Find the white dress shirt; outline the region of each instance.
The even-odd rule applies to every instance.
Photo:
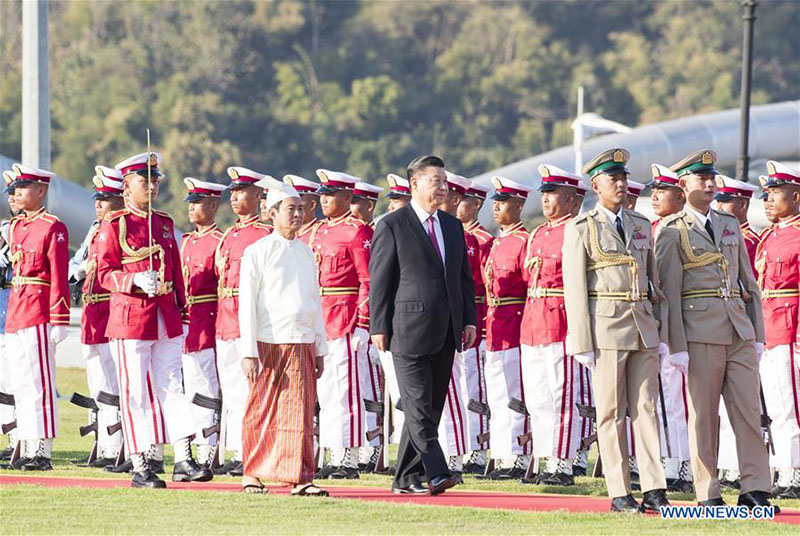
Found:
[[[611,225],[616,229],[616,222],[617,218],[622,218],[622,208],[620,207],[616,214],[599,203],[595,206],[605,215]]]
[[[418,203],[412,198],[410,205],[419,219],[424,231],[426,235],[429,235],[429,227],[428,219],[433,217],[434,225],[434,232],[437,239],[443,265],[445,265],[445,253],[444,240],[437,210],[432,214],[428,212]]]
[[[316,266],[312,250],[299,239],[287,240],[276,231],[246,247],[241,262],[239,289],[240,352],[243,357],[258,357],[257,341],[275,344],[315,343],[315,356],[327,355],[327,350]]]
[[[697,219],[701,226],[705,228],[706,222],[708,220],[710,213],[710,208],[709,213],[704,215],[687,203],[684,207]]]

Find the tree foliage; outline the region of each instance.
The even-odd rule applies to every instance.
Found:
[[[150,127],[155,148],[163,154],[168,178],[161,205],[185,225],[182,176],[225,182],[228,165],[242,165],[278,177],[288,172],[312,177],[316,168],[342,169],[381,185],[387,172],[402,172],[404,164],[417,154],[435,152],[460,174],[473,175],[570,142],[577,85],[586,87],[587,109],[628,124],[639,124],[737,106],[739,96],[742,24],[740,3],[730,0],[480,2],[467,0],[387,1],[91,1],[76,0],[50,3],[50,27],[53,169],[66,178],[88,185],[95,164],[110,165],[145,148],[145,129]],[[794,0],[761,1],[757,11],[753,87],[753,104],[797,98],[800,85],[800,13]],[[0,60],[0,152],[15,159],[20,156],[21,58],[21,1],[0,2],[1,55]]]

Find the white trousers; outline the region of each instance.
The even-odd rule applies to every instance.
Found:
[[[671,452],[671,458],[681,461],[686,461],[690,460],[688,433],[688,396],[685,376],[674,367],[668,365],[664,359],[660,372],[662,388],[664,393],[664,405],[666,409],[666,418],[669,435]],[[661,441],[661,457],[668,457],[668,452],[664,427],[664,418],[662,414],[662,403],[659,398],[656,405]]]
[[[800,372],[796,363],[800,356],[796,355],[792,345],[781,345],[765,350],[760,362],[760,373],[767,413],[772,420],[771,429],[775,450],[775,455],[770,454],[770,465],[777,468],[800,467]]]
[[[522,454],[530,454],[530,442],[521,447],[518,442],[518,436],[527,433],[529,429],[528,419],[522,414],[509,409],[508,404],[511,399],[517,399],[525,402],[524,394],[521,380],[521,362],[520,347],[499,351],[486,351],[485,371],[488,403],[491,411],[490,428],[490,443],[491,455],[493,459],[507,460]]]
[[[724,402],[721,396],[719,413],[720,419],[719,424],[719,436],[718,459],[717,465],[718,469],[739,471],[739,465],[735,437],[727,412]]]
[[[320,447],[333,449],[350,448],[366,446],[366,418],[363,400],[364,396],[362,389],[364,375],[369,376],[367,350],[366,344],[356,352],[353,349],[353,335],[349,334],[342,337],[328,341],[328,354],[324,360],[324,370],[317,382],[317,389],[320,408]]]
[[[368,342],[367,361],[365,371],[361,376],[362,385],[361,390],[364,399],[378,402],[382,402],[381,381],[381,366],[377,348]],[[366,432],[377,429],[378,423],[379,415],[372,412],[366,412],[365,416],[366,422]],[[373,440],[366,443],[371,446],[380,446],[380,436],[376,436]]]
[[[466,400],[462,386],[464,363],[464,356],[456,351],[454,358],[452,372],[438,430],[439,442],[445,456],[462,456],[470,451],[467,443],[468,431]]]
[[[109,342],[100,344],[82,345],[82,353],[86,363],[87,382],[90,396],[96,400],[101,391],[117,396],[119,392],[116,365],[110,349]],[[118,453],[123,440],[121,431],[116,432],[112,435],[108,434],[107,427],[119,423],[119,412],[117,408],[101,403],[97,403],[99,410],[97,414],[98,438],[98,446],[99,456],[108,458],[115,457]]]
[[[589,408],[594,407],[593,389],[592,382],[592,373],[588,368],[576,362],[577,386],[576,399],[577,403]],[[582,417],[579,413],[577,421],[578,421],[579,433],[581,440],[590,437],[594,432],[594,420],[587,417]]]
[[[378,355],[380,360],[384,375],[384,387],[388,390],[392,407],[392,423],[393,431],[390,438],[390,443],[399,444],[400,437],[404,422],[404,416],[402,411],[398,410],[395,406],[400,397],[399,386],[393,362],[393,357],[390,351],[378,351]]]
[[[182,336],[169,338],[160,313],[158,319],[158,336],[157,340],[117,339],[110,341],[110,347],[118,366],[118,379],[123,430],[127,451],[132,454],[146,452],[151,445],[167,443],[170,439],[179,440],[187,437],[193,433],[191,406],[183,391],[181,360]]]
[[[526,405],[531,416],[531,426],[534,456],[564,459],[572,459],[576,455],[580,442],[579,424],[576,403],[577,383],[575,374],[579,372],[573,356],[567,356],[564,342],[531,346],[521,345],[522,365],[522,380],[524,388]]]
[[[12,374],[10,347],[9,349],[6,342],[8,337],[5,333],[0,333],[0,392],[13,395]],[[0,404],[0,425],[8,424],[14,421],[15,417],[14,406]],[[16,435],[16,430],[12,434]]]
[[[484,339],[478,347],[471,348],[462,353],[464,366],[464,373],[462,379],[462,389],[466,395],[464,399],[466,407],[471,399],[486,404],[487,400],[485,374],[486,344]],[[489,417],[467,409],[467,451],[484,450],[488,448],[488,442],[478,443],[478,436],[489,431]]]
[[[184,389],[187,399],[191,402],[196,393],[213,398],[219,398],[219,383],[216,365],[216,353],[214,348],[208,348],[199,351],[182,354],[182,362]],[[195,437],[193,444],[215,445],[217,441],[216,433],[207,438],[203,437],[203,429],[215,425],[215,419],[214,410],[204,408],[192,403],[191,405]]]
[[[235,451],[237,458],[241,455],[242,445],[242,423],[249,393],[249,386],[242,367],[242,358],[238,350],[239,338],[226,340],[216,340],[216,360],[219,382],[222,394],[226,434],[225,441],[225,446],[227,450]]]
[[[13,333],[6,333],[7,364],[9,370],[2,372],[10,377],[11,390],[15,400],[17,426],[16,430],[18,439],[22,440],[45,439],[56,437],[58,430],[56,389],[55,382],[55,347],[51,342],[49,336],[51,328],[50,324],[41,324],[21,329]]]

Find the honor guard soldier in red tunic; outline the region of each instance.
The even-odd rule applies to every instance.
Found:
[[[670,491],[692,492],[692,478],[688,437],[688,407],[685,375],[662,359],[659,374],[661,384],[659,393],[659,397],[663,396],[663,405],[660,398],[656,408],[660,424],[661,450],[666,481]],[[686,199],[684,191],[680,187],[677,174],[665,166],[653,163],[651,167],[652,180],[648,184],[651,188],[651,203],[656,219],[651,224],[653,240],[657,240],[660,223],[666,218],[683,210]],[[630,445],[632,450],[636,442],[631,441]]]
[[[578,364],[566,350],[567,327],[562,274],[562,253],[564,226],[572,217],[578,190],[586,191],[581,177],[551,165],[542,165],[538,168],[541,175],[542,209],[548,221],[531,232],[526,248],[525,263],[525,278],[528,284],[527,299],[522,317],[521,336],[522,381],[526,395],[526,405],[531,417],[531,436],[534,458],[547,458],[546,468],[532,483],[565,486],[574,484],[573,461],[577,453],[580,441],[578,414],[576,403],[579,382],[576,378],[579,372]]]
[[[283,177],[283,182],[293,187],[300,195],[301,201],[303,205],[303,225],[297,234],[297,238],[307,244],[312,229],[319,221],[316,216],[319,205],[319,194],[316,192],[319,187],[319,183],[304,178],[296,175],[288,174]]]
[[[776,222],[764,232],[758,248],[756,262],[766,330],[765,350],[760,364],[761,379],[767,412],[772,420],[772,430],[775,453],[771,457],[771,466],[778,470],[778,479],[772,491],[773,496],[800,499],[800,171],[777,161],[767,161],[769,175],[763,185],[766,190],[771,213]]]
[[[81,284],[83,308],[81,326],[82,353],[86,361],[86,371],[90,397],[96,401],[99,409],[96,414],[97,430],[97,458],[89,464],[94,467],[103,467],[112,465],[117,457],[123,440],[121,431],[109,435],[108,427],[119,423],[119,408],[98,401],[99,392],[104,392],[113,395],[119,395],[116,367],[106,334],[110,308],[110,293],[99,283],[97,275],[98,233],[100,223],[106,215],[123,208],[123,176],[117,169],[96,165],[93,179],[96,216],[82,245],[70,261],[69,268],[70,284]]]
[[[318,396],[320,407],[320,447],[331,449],[331,471],[327,476],[336,479],[358,478],[358,448],[364,446],[366,438],[366,426],[362,377],[368,374],[369,310],[368,306],[369,276],[368,265],[373,232],[371,228],[352,216],[350,209],[354,188],[359,179],[344,173],[319,169],[317,174],[322,183],[319,189],[322,211],[327,218],[312,230],[309,241],[317,262],[319,281],[328,347],[323,374],[318,381]]]
[[[465,232],[474,238],[478,246],[480,270],[478,274],[473,273],[477,314],[477,339],[473,346],[462,353],[464,366],[464,383],[466,390],[467,403],[468,435],[467,449],[471,453],[463,468],[465,474],[484,474],[487,460],[489,417],[484,369],[486,353],[485,330],[486,304],[486,289],[483,272],[483,267],[488,256],[494,236],[483,227],[478,220],[478,215],[491,188],[472,182],[458,206],[457,215],[464,227]]]
[[[191,401],[196,393],[212,398],[219,397],[219,383],[216,365],[215,336],[216,331],[218,278],[215,269],[215,253],[223,234],[216,225],[215,217],[225,185],[185,177],[184,182],[188,190],[185,200],[188,204],[188,218],[195,230],[183,235],[181,242],[181,266],[186,295],[186,314],[184,318],[184,337],[182,359],[185,394]],[[218,438],[213,435],[204,438],[203,429],[211,427],[215,424],[214,410],[193,404],[195,437],[193,441],[197,446],[197,459],[200,464],[209,465],[212,452]]]
[[[525,395],[521,380],[520,327],[528,289],[523,274],[527,240],[529,236],[521,220],[521,212],[528,195],[534,189],[502,177],[493,177],[495,192],[493,196],[495,221],[501,226],[501,232],[494,240],[484,268],[487,306],[486,329],[487,333],[485,370],[488,401],[491,410],[490,431],[490,448],[497,463],[496,469],[488,477],[492,479],[518,479],[524,476],[529,463],[530,446],[528,441],[521,445],[519,438],[529,432],[529,421],[525,408]]]
[[[357,182],[354,188],[353,199],[350,206],[352,215],[366,224],[374,231],[375,227],[374,212],[379,195],[385,189],[365,182]],[[368,341],[368,362],[367,373],[361,378],[363,399],[378,403],[382,402],[381,386],[383,382],[380,360],[377,348]],[[367,446],[361,448],[359,452],[359,471],[373,472],[376,466],[381,452],[379,448],[381,438],[377,436],[372,439]],[[378,430],[378,414],[367,410],[366,417],[366,431]]]
[[[194,433],[191,404],[184,394],[181,365],[182,317],[185,306],[185,294],[173,221],[168,214],[152,209],[151,202],[157,198],[161,176],[158,168],[160,157],[155,153],[144,153],[132,157],[114,166],[123,174],[126,208],[106,215],[98,230],[97,278],[101,286],[111,293],[109,319],[105,334],[110,340],[111,351],[117,364],[123,433],[133,466],[133,487],[165,488],[165,484],[149,467],[144,455],[152,445],[167,443],[171,438],[175,456],[173,481],[206,481],[212,478],[211,472],[198,466],[191,455],[189,437]]]
[[[270,234],[273,228],[259,221],[259,206],[262,189],[254,184],[266,175],[241,167],[229,167],[227,171],[231,181],[227,188],[231,191],[231,206],[237,217],[236,223],[225,231],[218,245],[215,255],[216,274],[218,278],[218,311],[216,319],[216,344],[217,368],[223,399],[223,415],[226,425],[225,449],[235,452],[232,460],[216,470],[217,474],[242,475],[242,424],[249,388],[242,367],[242,357],[239,351],[238,292],[241,259],[245,249],[254,242]]]
[[[392,212],[409,204],[411,200],[411,195],[409,182],[407,179],[391,173],[387,175],[387,181],[390,188],[385,197],[389,199],[388,212]]]
[[[467,411],[468,399],[466,395],[464,372],[465,365],[462,352],[455,351],[452,372],[439,427],[439,440],[443,453],[448,459],[448,470],[463,481],[463,456],[469,453],[468,410]],[[446,170],[447,186],[448,190],[444,202],[439,209],[455,217],[457,216],[458,208],[472,182],[464,177]],[[464,229],[465,244],[473,280],[481,284],[482,280],[481,273],[480,248],[476,238]]]
[[[45,211],[44,202],[53,173],[14,163],[15,181],[11,184],[19,209],[25,212],[11,219],[8,237],[11,263],[14,271],[5,327],[7,362],[11,371],[11,387],[15,400],[18,441],[22,442],[21,456],[12,467],[27,470],[51,470],[52,443],[58,432],[55,378],[55,346],[66,338],[66,327],[69,323],[68,246],[68,234],[65,225],[56,217]]]
[[[638,200],[641,195],[642,191],[646,188],[646,185],[632,180],[628,180],[628,187],[626,208],[629,210],[636,210],[636,205]]]
[[[746,245],[753,273],[757,275],[755,269],[755,260],[756,250],[760,239],[758,234],[751,228],[747,216],[752,196],[758,190],[758,186],[744,182],[722,175],[718,175],[717,182],[717,192],[715,199],[718,209],[734,215],[739,220],[741,232]]]

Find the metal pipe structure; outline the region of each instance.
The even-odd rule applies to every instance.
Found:
[[[739,109],[731,109],[638,127],[627,133],[605,135],[583,142],[583,154],[590,158],[604,150],[615,147],[623,147],[631,152],[631,160],[628,165],[631,179],[646,183],[651,179],[650,163],[671,165],[692,152],[701,149],[713,149],[718,155],[717,167],[728,175],[734,171],[737,160],[737,143],[740,131]],[[756,178],[765,171],[764,163],[769,159],[800,160],[800,100],[751,107],[749,132],[751,142],[749,176]],[[574,166],[574,147],[569,145],[472,177],[479,182],[489,185],[492,176],[499,175],[524,184],[538,186],[541,180],[537,167],[546,163],[569,169]],[[529,197],[524,216],[531,217],[541,214],[540,197],[536,194]],[[482,222],[492,224],[491,203],[487,203],[481,214]]]
[[[749,138],[749,123],[751,88],[753,47],[753,39],[755,16],[755,10],[758,3],[757,0],[742,0],[744,11],[743,17],[744,23],[743,49],[740,111],[741,111],[740,152],[736,168],[736,179],[742,181],[747,181],[749,162],[748,146]]]

